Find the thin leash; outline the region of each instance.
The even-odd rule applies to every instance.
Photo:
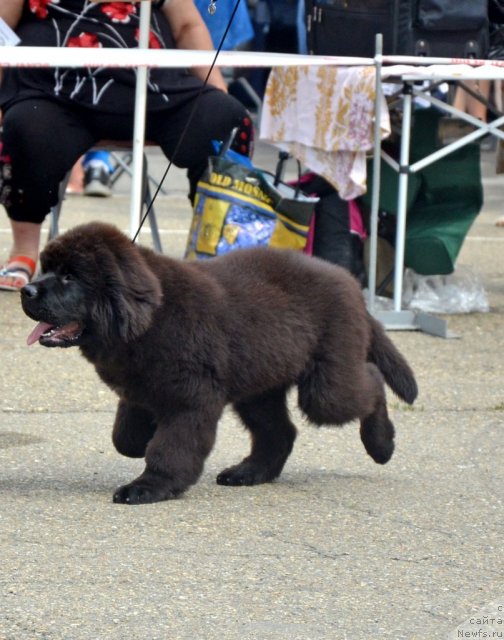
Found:
[[[198,102],[208,83],[209,78],[213,70],[237,11],[241,0],[237,0],[211,64],[209,70],[199,91],[195,98],[193,106],[188,118],[169,161],[166,169],[158,185],[144,214],[141,218],[139,226],[132,240],[134,244],[148,216],[168,174],[181,147],[194,116]],[[217,0],[211,0],[208,8],[208,12],[211,16],[215,14],[217,8],[216,4]]]

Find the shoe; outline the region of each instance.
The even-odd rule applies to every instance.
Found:
[[[7,291],[18,291],[31,281],[36,269],[36,265],[35,261],[28,257],[24,256],[16,256],[11,258],[7,264],[0,268],[0,290]]]
[[[105,197],[110,197],[112,194],[110,175],[107,169],[103,166],[90,166],[85,169],[84,178],[84,196]]]

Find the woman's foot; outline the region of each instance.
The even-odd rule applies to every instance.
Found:
[[[498,227],[504,227],[504,216],[501,216],[496,220],[495,225]]]
[[[11,291],[18,291],[31,280],[36,270],[36,264],[38,259],[41,230],[41,224],[37,223],[16,221],[11,219],[12,235],[13,240],[9,258],[4,266],[0,268],[0,290]]]
[[[0,268],[0,290],[7,291],[18,291],[23,287],[30,282],[36,271],[36,262],[32,259],[26,256],[12,256],[4,266]]]

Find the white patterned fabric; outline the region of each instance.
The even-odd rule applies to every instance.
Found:
[[[267,84],[260,126],[260,138],[290,153],[311,170],[323,177],[336,188],[343,199],[350,200],[366,192],[366,154],[373,149],[374,137],[375,85],[375,67],[279,67],[272,69]],[[390,133],[390,121],[386,102],[383,98],[381,125],[381,137],[385,139]]]

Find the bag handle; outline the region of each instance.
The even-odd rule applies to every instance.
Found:
[[[236,128],[233,128],[229,136],[226,140],[222,142],[221,147],[219,151],[218,156],[224,156],[229,150],[233,142],[238,130],[238,127],[234,127]]]
[[[286,163],[289,159],[293,157],[288,152],[284,151],[279,152],[278,160],[274,177],[274,186],[277,187],[279,183],[283,181],[283,177]],[[300,186],[301,172],[301,164],[299,160],[295,159],[297,164],[298,170],[298,179],[295,185],[295,198],[297,199],[301,190]]]

